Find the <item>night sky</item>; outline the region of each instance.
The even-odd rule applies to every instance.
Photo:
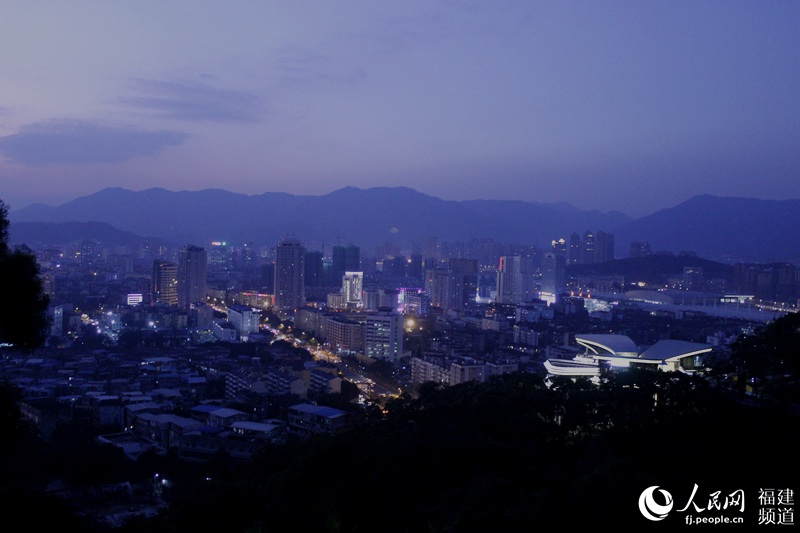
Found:
[[[135,190],[157,187],[180,191],[219,188],[249,194],[280,192],[321,195],[343,187],[407,186],[438,197],[455,200],[487,198],[570,203],[584,209],[618,210],[633,216],[645,215],[703,193],[771,199],[800,198],[800,3],[796,1],[424,1],[191,1],[81,2],[9,0],[0,7],[0,198],[14,210],[38,201],[54,205],[115,185]]]

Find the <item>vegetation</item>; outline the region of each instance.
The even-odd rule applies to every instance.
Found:
[[[487,383],[473,382],[446,388],[427,382],[416,399],[405,395],[388,403],[384,412],[372,406],[349,433],[270,445],[245,465],[221,456],[205,464],[183,464],[173,456],[145,455],[133,470],[115,455],[83,440],[77,427],[57,434],[61,451],[42,463],[43,445],[16,446],[14,463],[30,470],[8,479],[44,479],[49,471],[82,484],[160,472],[170,478],[169,509],[157,518],[130,522],[122,531],[176,532],[181,531],[364,531],[409,532],[528,531],[534,526],[545,528],[567,525],[580,531],[606,524],[643,526],[634,503],[644,488],[656,485],[688,490],[695,483],[707,489],[742,489],[753,495],[759,486],[790,486],[797,478],[793,431],[798,418],[787,410],[759,408],[737,404],[703,378],[683,374],[631,370],[621,374],[609,374],[599,386],[580,380],[559,379],[549,388],[535,375],[518,373],[495,377]],[[8,421],[4,421],[4,434],[30,439],[27,430]],[[91,456],[103,467],[90,465]]]
[[[48,320],[47,316],[48,298],[43,294],[38,263],[33,255],[23,250],[10,251],[8,244],[8,232],[9,224],[7,207],[0,199],[0,281],[4,298],[4,305],[0,306],[0,342],[11,344],[18,349],[29,352],[43,344],[47,336]]]
[[[800,313],[791,313],[769,323],[751,335],[741,335],[732,345],[731,370],[735,374],[740,391],[746,390],[760,396],[787,402],[799,402],[797,382],[800,377]]]

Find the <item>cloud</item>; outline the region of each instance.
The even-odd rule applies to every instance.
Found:
[[[140,94],[121,98],[118,102],[128,106],[153,112],[165,118],[192,121],[225,122],[256,122],[260,109],[260,99],[257,95],[240,91],[216,88],[204,83],[192,81],[171,81],[136,79],[132,85],[133,90]]]
[[[364,69],[357,67],[346,67],[337,63],[331,56],[305,48],[293,46],[283,48],[276,61],[275,68],[278,75],[284,80],[304,84],[350,84],[362,81],[366,76]]]
[[[13,161],[24,164],[41,165],[71,163],[80,164],[103,163],[115,163],[142,156],[151,155],[168,146],[181,144],[188,136],[184,133],[169,131],[143,131],[126,128],[98,124],[90,121],[72,120],[53,120],[24,126],[17,133],[0,138],[0,152]]]

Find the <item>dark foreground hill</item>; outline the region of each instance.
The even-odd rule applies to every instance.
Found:
[[[223,531],[446,532],[524,531],[564,527],[580,532],[610,526],[638,529],[654,525],[639,513],[638,498],[647,487],[660,486],[674,497],[675,508],[661,525],[668,531],[685,524],[686,513],[678,512],[697,485],[696,503],[704,509],[712,493],[719,491],[723,498],[740,490],[747,503],[744,512],[730,510],[713,515],[741,517],[752,527],[757,521],[759,488],[770,487],[793,488],[798,478],[794,433],[798,418],[777,405],[764,409],[732,402],[701,378],[675,373],[630,372],[613,377],[599,387],[580,382],[563,381],[548,389],[537,375],[509,374],[484,383],[468,383],[440,390],[430,383],[422,388],[419,399],[401,398],[388,404],[385,416],[377,406],[366,409],[355,428],[346,434],[268,446],[253,461],[238,465],[222,455],[205,464],[183,464],[172,456],[141,459],[142,475],[169,477],[172,483],[166,493],[171,507],[156,518],[136,519],[116,531],[135,532]],[[4,492],[10,513],[6,519],[43,517],[44,509],[29,509],[26,502],[41,501],[26,494],[32,475],[20,482],[8,477],[3,480],[15,488]],[[98,457],[66,457],[73,471],[80,471],[80,461],[100,461]],[[103,527],[80,524],[85,530],[106,531]]]

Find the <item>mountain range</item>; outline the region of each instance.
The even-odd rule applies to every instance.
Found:
[[[182,244],[201,244],[217,240],[271,246],[289,233],[309,243],[353,243],[365,248],[389,242],[400,245],[420,244],[433,235],[441,241],[466,241],[475,238],[548,247],[554,238],[567,238],[573,233],[604,231],[615,234],[616,256],[626,258],[632,241],[648,241],[654,251],[692,251],[703,257],[720,261],[785,262],[800,263],[800,200],[775,201],[702,195],[636,220],[620,212],[583,211],[567,203],[539,203],[499,200],[448,201],[404,187],[359,189],[347,187],[325,195],[295,195],[271,192],[253,196],[216,189],[196,191],[169,191],[158,187],[137,192],[121,188],[108,188],[57,206],[35,204],[10,213],[12,243],[53,241],[80,234],[85,238],[102,229],[106,238],[127,239],[131,234]],[[104,224],[121,231],[115,238]],[[102,223],[96,226],[74,225],[78,223]]]

